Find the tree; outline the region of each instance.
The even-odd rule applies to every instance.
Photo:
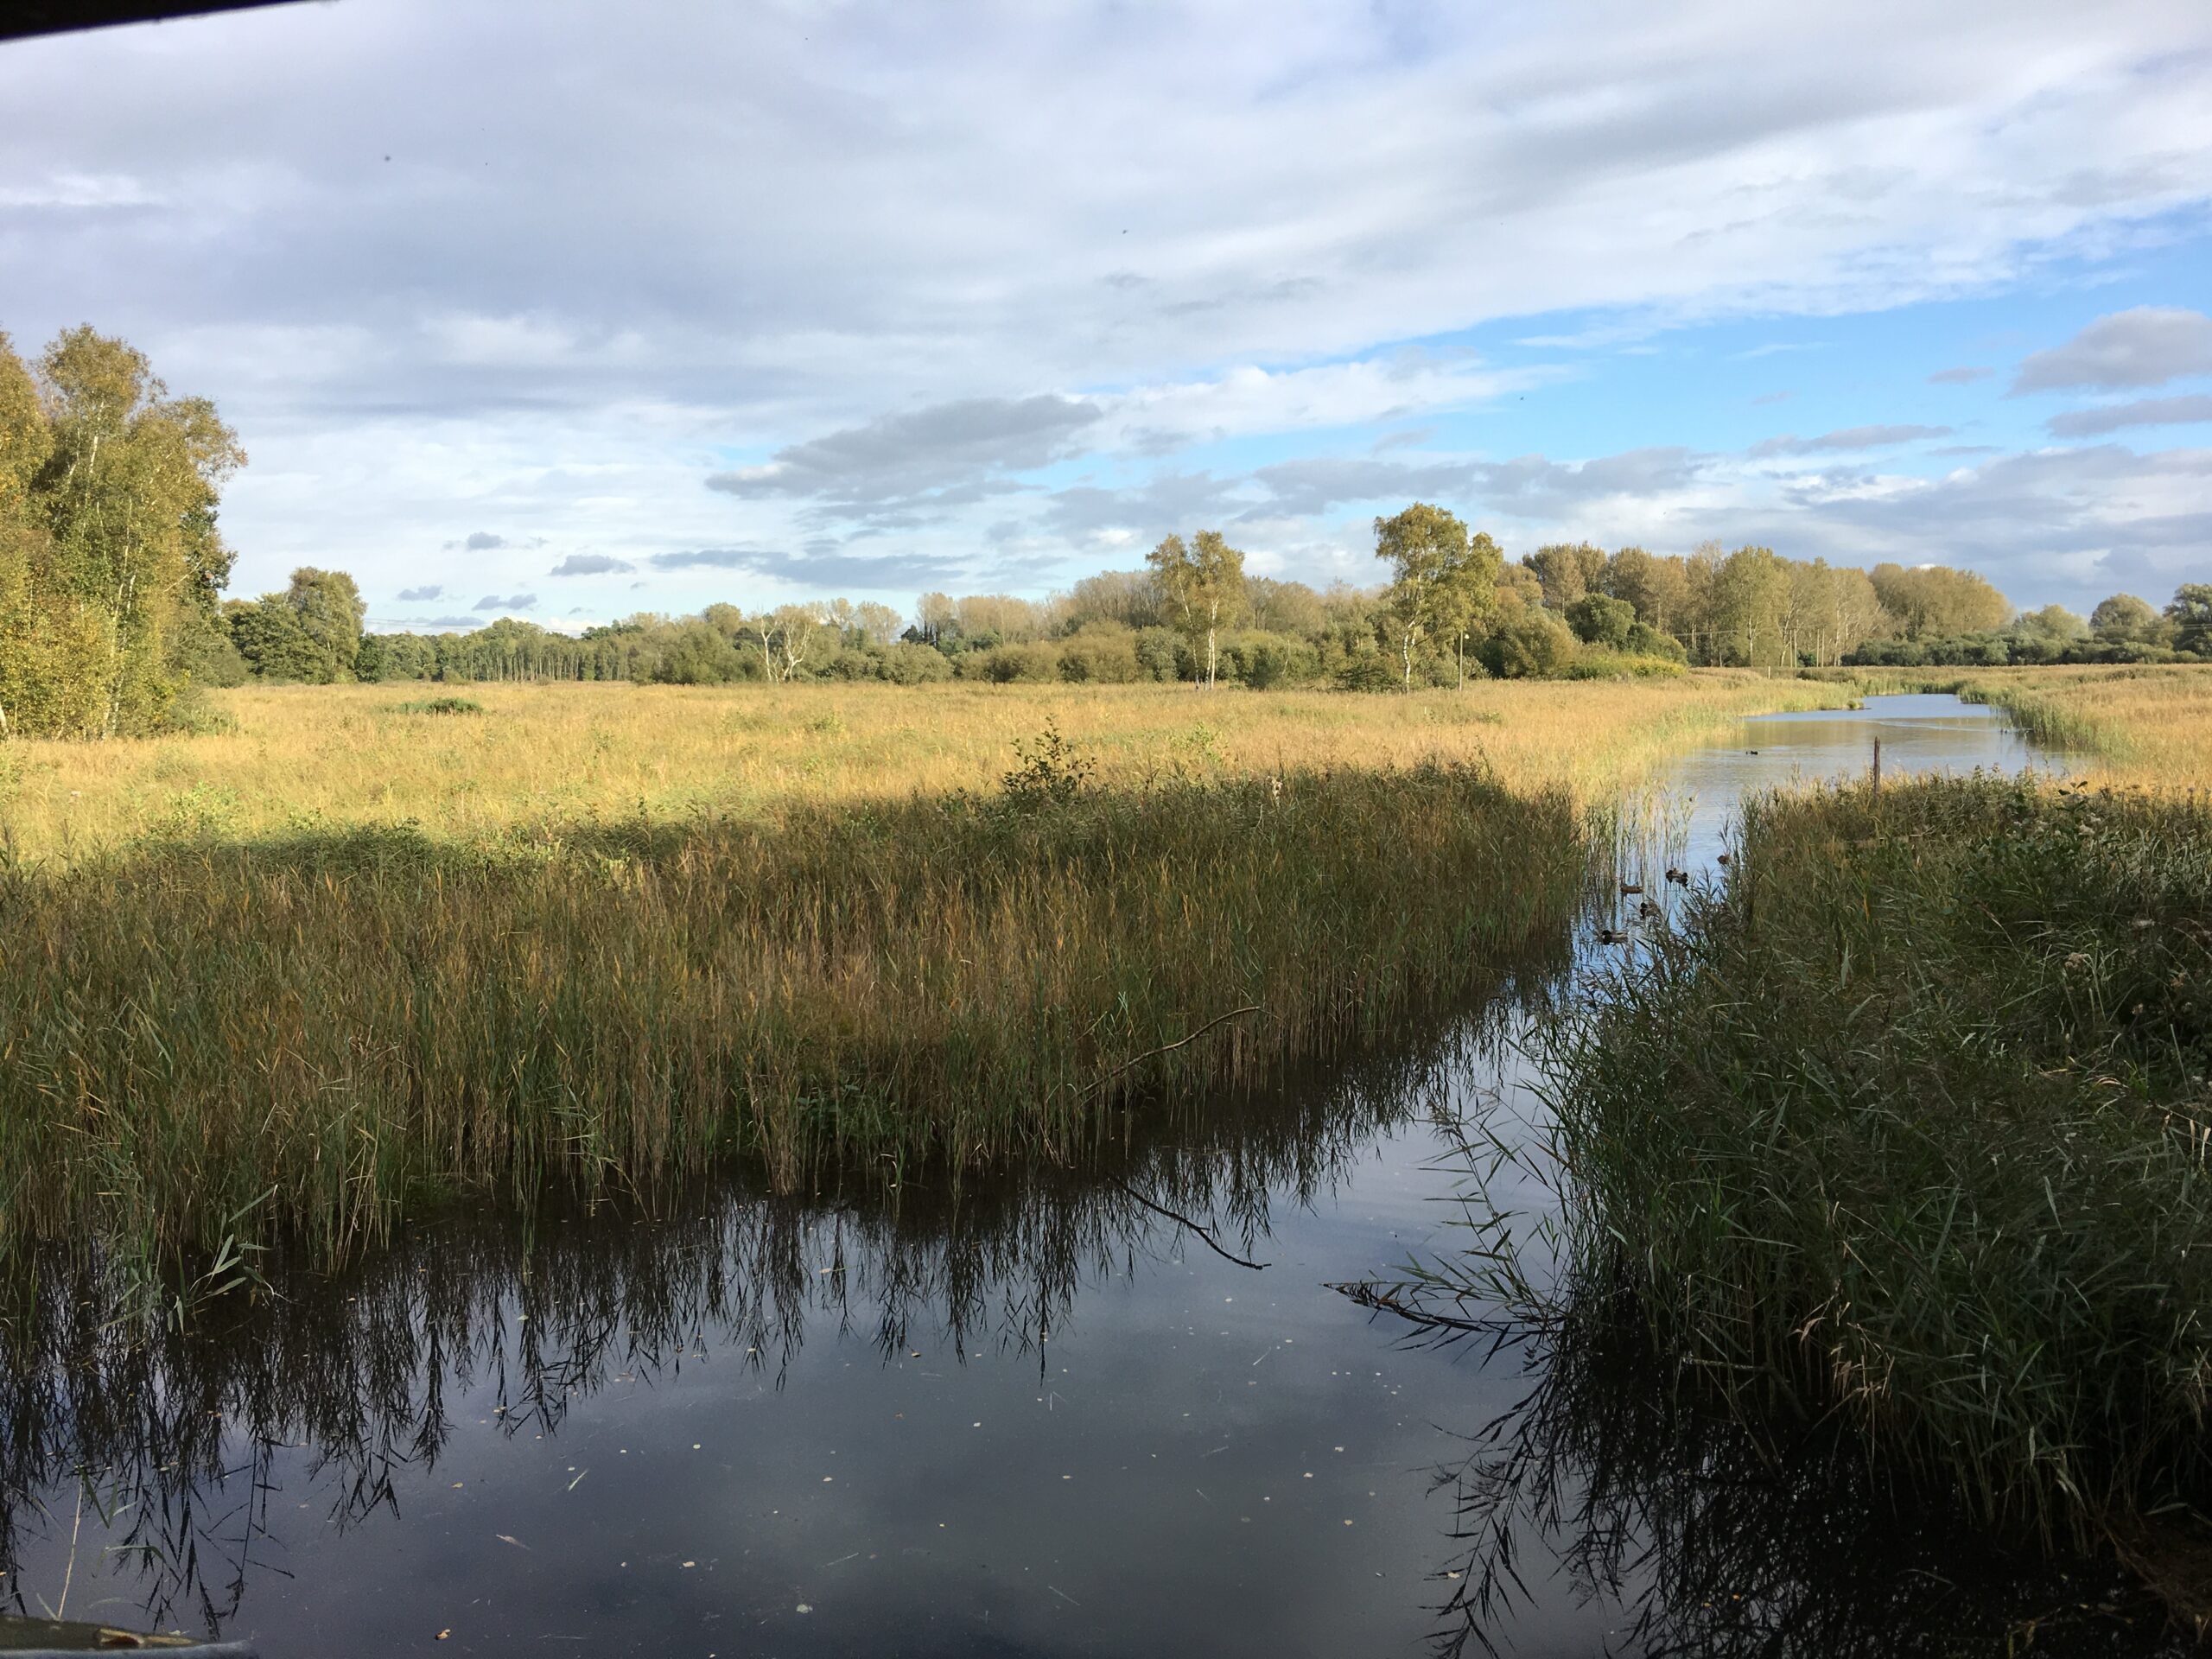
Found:
[[[2069,643],[2086,637],[2089,631],[2088,625],[2078,615],[2055,603],[2031,613],[2022,613],[2016,624],[2020,632],[2059,643]]]
[[[1603,582],[1604,592],[1631,604],[1637,620],[1659,633],[1674,635],[1685,626],[1688,608],[1689,582],[1681,559],[1656,556],[1640,547],[1619,549],[1608,562]]]
[[[1580,599],[1603,581],[1607,562],[1604,551],[1587,543],[1548,544],[1522,557],[1522,564],[1535,575],[1541,585],[1545,606],[1563,613],[1567,606]]]
[[[1795,655],[1783,634],[1791,586],[1784,562],[1768,548],[1746,546],[1727,556],[1713,572],[1708,623],[1712,636],[1707,658],[1751,666],[1795,665]]]
[[[1634,607],[1625,601],[1592,593],[1569,605],[1566,613],[1567,622],[1578,638],[1585,643],[1618,650],[1625,648],[1631,631],[1638,621]]]
[[[852,613],[851,627],[865,641],[880,646],[887,646],[897,638],[900,626],[899,615],[889,607],[875,601],[865,601],[855,607]]]
[[[2174,630],[2176,649],[2201,654],[2212,652],[2212,583],[2190,583],[2180,586],[2164,612],[2165,619]]]
[[[108,736],[159,727],[180,682],[178,662],[187,635],[211,632],[213,603],[231,565],[215,524],[220,483],[245,457],[205,399],[170,398],[146,358],[124,342],[81,326],[56,336],[31,375],[0,335],[0,728],[12,734]]]
[[[818,645],[826,623],[823,607],[789,603],[756,618],[752,626],[767,677],[772,681],[791,682]]]
[[[921,594],[917,604],[915,630],[919,642],[933,645],[942,643],[947,628],[953,625],[955,615],[954,601],[948,595],[936,591]]]
[[[1243,552],[1229,547],[1220,532],[1202,530],[1187,547],[1179,535],[1170,534],[1146,556],[1182,630],[1195,642],[1204,637],[1206,683],[1211,689],[1217,683],[1217,632],[1241,607],[1243,594]]]
[[[1376,556],[1389,563],[1394,580],[1385,596],[1385,609],[1400,646],[1402,687],[1409,690],[1415,649],[1423,639],[1450,639],[1453,645],[1456,678],[1463,684],[1465,641],[1495,609],[1503,554],[1487,532],[1471,537],[1463,521],[1442,508],[1417,501],[1394,516],[1375,519]]]
[[[301,628],[315,647],[320,683],[351,681],[362,636],[365,607],[353,577],[346,573],[303,567],[294,570],[283,600],[298,618]]]
[[[2108,644],[2164,645],[2171,636],[2171,629],[2160,612],[2141,598],[2127,593],[2108,596],[2094,609],[2090,620],[2091,632],[2098,640]]]
[[[2011,619],[2013,610],[2003,594],[1984,578],[1972,571],[1929,565],[1906,569],[1893,563],[1876,565],[1869,574],[1883,606],[1895,619],[1904,637],[1913,639],[1949,638],[2002,629]]]

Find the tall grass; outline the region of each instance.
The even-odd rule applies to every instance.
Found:
[[[963,1169],[1014,1156],[1070,1160],[1115,1136],[1134,1100],[1181,1100],[1382,1037],[1416,1012],[1467,995],[1516,953],[1562,936],[1586,883],[1584,816],[1564,787],[1518,793],[1460,764],[1107,787],[1042,751],[1002,791],[858,804],[796,804],[744,821],[623,822],[454,843],[408,828],[314,830],[243,842],[220,837],[0,872],[0,1247],[73,1236],[168,1257],[284,1230],[332,1262],[382,1238],[410,1197],[459,1191],[528,1202],[550,1186],[650,1191],[731,1156],[757,1160],[782,1189],[804,1189],[833,1161],[897,1173],[929,1160]]]
[[[613,684],[467,687],[480,716],[443,720],[410,713],[420,696],[393,686],[254,687],[209,695],[233,725],[225,732],[113,744],[0,742],[0,846],[42,862],[96,857],[185,826],[232,838],[410,823],[440,841],[475,841],[562,821],[649,818],[664,823],[774,811],[793,803],[868,804],[993,786],[1012,747],[1051,719],[1096,763],[1101,783],[1136,789],[1149,782],[1442,761],[1486,765],[1507,785],[1530,789],[1563,782],[1594,799],[1668,753],[1750,714],[1838,701],[1837,689],[1728,671],[1700,672],[1677,683],[1488,683],[1409,696],[1317,691],[1198,693],[1166,686],[813,685],[689,689]]]
[[[2177,664],[2048,667],[2024,669],[1895,671],[1885,685],[1869,677],[1868,689],[1943,690],[2002,709],[2018,728],[2040,745],[2068,751],[2102,781],[2167,791],[2212,788],[2212,666]]]
[[[2212,1442],[2205,1434],[2212,1344],[2212,804],[1980,779],[1768,798],[1750,807],[1731,880],[1599,996],[1564,1011],[1549,1039],[1555,1166],[1564,1180],[1560,1287],[1510,1287],[1530,1300],[1641,1319],[1663,1365],[1780,1451],[1823,1420],[1848,1427],[1887,1480],[1948,1488],[1977,1520],[1999,1529],[2079,1541],[2142,1511],[2212,1491]]]

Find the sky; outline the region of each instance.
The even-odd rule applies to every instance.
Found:
[[[251,457],[225,497],[236,594],[270,590],[301,563],[351,570],[379,628],[467,626],[507,613],[555,626],[836,594],[907,607],[923,589],[1042,594],[1101,568],[1132,568],[1164,533],[1222,528],[1259,575],[1374,583],[1372,519],[1419,498],[1447,505],[1516,555],[1562,538],[1680,553],[1708,538],[1852,564],[1947,563],[1978,569],[2026,609],[2212,578],[2212,6],[2171,3],[1503,4],[751,3],[710,0],[315,0],[314,3],[0,45],[0,324],[26,353],[79,321],[139,345],[174,391],[213,397]]]

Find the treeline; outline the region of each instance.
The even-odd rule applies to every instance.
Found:
[[[1471,676],[1515,677],[1677,674],[1687,664],[1763,667],[2183,659],[2212,656],[2212,585],[2185,586],[2162,612],[2134,595],[2113,595],[2085,620],[2055,607],[2020,616],[1989,582],[1964,569],[1880,564],[1868,571],[1710,543],[1683,556],[1572,543],[1546,545],[1510,563],[1495,541],[1441,507],[1417,503],[1373,524],[1382,583],[1326,588],[1246,574],[1245,555],[1213,530],[1165,537],[1138,569],[1100,573],[1045,599],[925,593],[908,617],[880,604],[818,600],[755,611],[717,603],[690,617],[640,615],[572,636],[509,618],[467,632],[366,634],[359,588],[346,573],[302,568],[280,594],[223,601],[232,557],[216,528],[220,486],[245,456],[207,399],[171,397],[141,353],[79,327],[27,365],[0,334],[0,735],[116,736],[188,721],[190,688],[245,681],[620,679],[683,683],[872,678],[910,685],[943,680],[1323,684],[1359,690],[1461,683]]]
[[[1100,573],[1045,599],[925,593],[908,618],[884,606],[836,600],[753,611],[721,604],[690,617],[638,616],[571,638],[511,620],[467,633],[372,636],[363,642],[358,671],[362,677],[471,680],[574,678],[694,683],[790,680],[1172,682],[1330,685],[1357,690],[1456,684],[1466,678],[1667,674],[1685,665],[1762,667],[2190,660],[2212,655],[2212,589],[2185,586],[2163,613],[2134,595],[2114,595],[2085,620],[2055,606],[2018,615],[1998,589],[1971,571],[1881,564],[1868,571],[1785,559],[1764,548],[1703,548],[1681,557],[1573,543],[1546,546],[1509,565],[1493,543],[1440,509],[1420,504],[1377,524],[1378,550],[1394,579],[1378,588],[1311,586],[1243,574],[1241,556],[1214,532],[1166,539],[1141,569]]]

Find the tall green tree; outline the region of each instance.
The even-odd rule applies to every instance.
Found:
[[[1497,581],[1503,564],[1502,551],[1486,532],[1471,536],[1460,518],[1439,506],[1416,502],[1393,516],[1375,519],[1376,556],[1389,563],[1393,577],[1384,606],[1398,642],[1402,689],[1409,690],[1415,655],[1424,639],[1452,644],[1456,682],[1464,685],[1466,643],[1496,611]]]
[[[2190,583],[2180,586],[2164,612],[2165,619],[2174,630],[2175,648],[2198,653],[2212,653],[2212,583]]]
[[[1196,644],[1203,639],[1206,683],[1211,689],[1217,683],[1217,632],[1242,611],[1244,596],[1243,553],[1229,546],[1220,531],[1201,531],[1187,546],[1179,535],[1170,534],[1146,556],[1179,628]]]
[[[40,358],[34,380],[5,342],[0,342],[0,715],[11,733],[105,737],[158,727],[182,677],[178,668],[188,637],[211,631],[214,601],[231,565],[215,522],[221,483],[245,459],[234,436],[206,399],[170,398],[143,353],[83,326],[60,334]]]
[[[2163,644],[2169,632],[2158,610],[2136,594],[2117,594],[2100,602],[2091,614],[2090,627],[2094,638],[2107,644]]]

